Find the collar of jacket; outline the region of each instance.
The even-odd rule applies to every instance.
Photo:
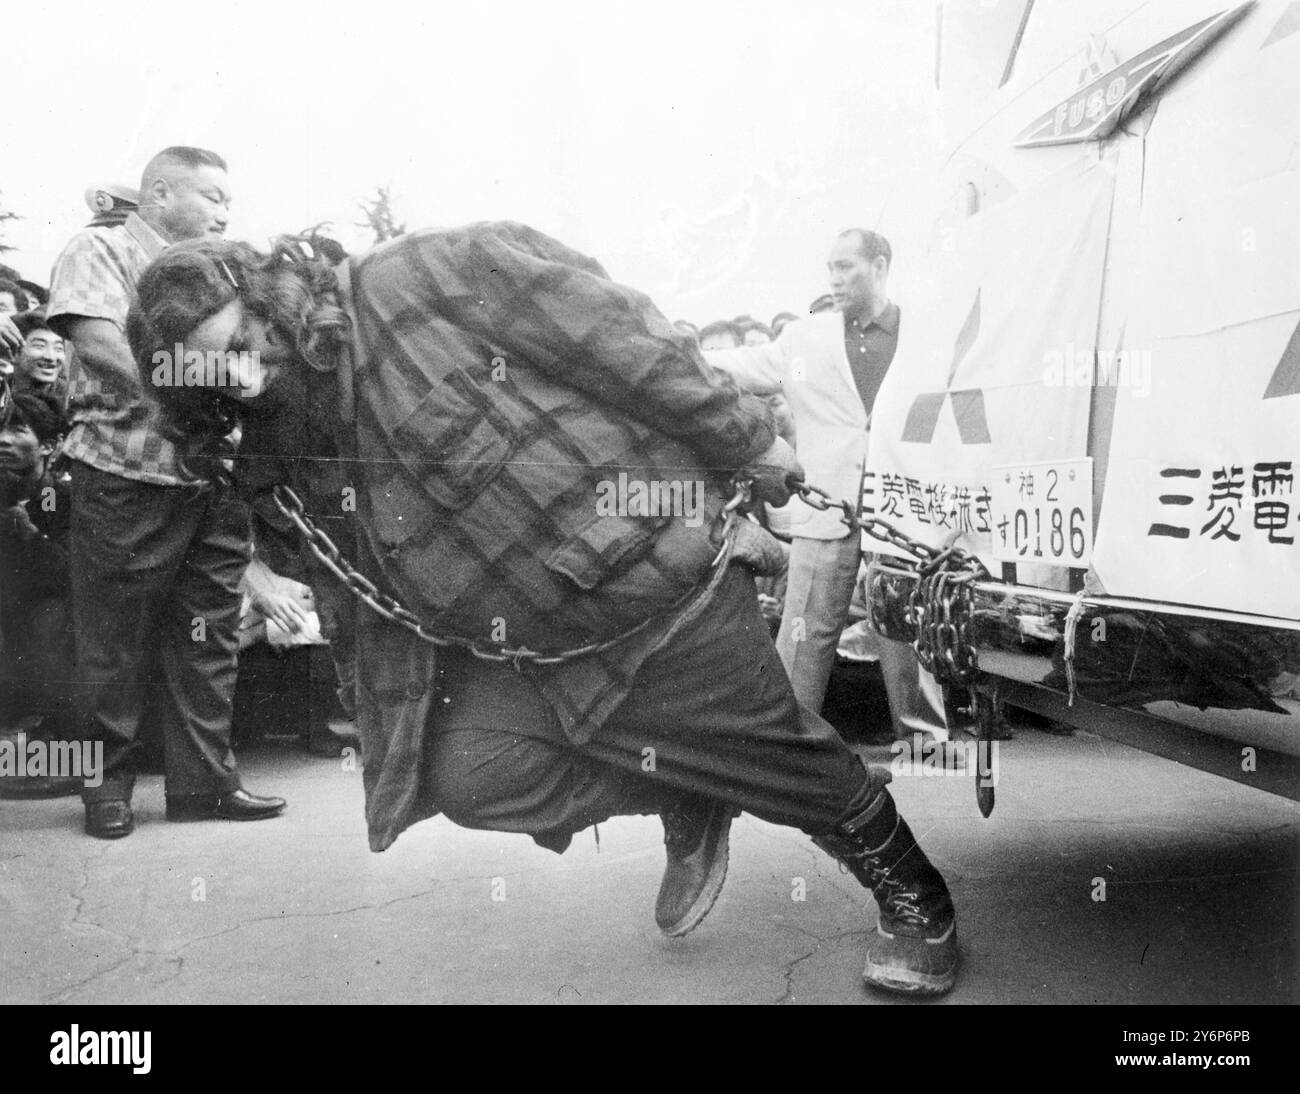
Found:
[[[339,420],[349,426],[355,422],[354,357],[357,335],[359,331],[358,317],[355,311],[351,282],[350,259],[346,259],[334,268],[338,286],[339,303],[349,318],[353,335],[352,348],[344,351],[340,356],[336,373],[339,395]]]

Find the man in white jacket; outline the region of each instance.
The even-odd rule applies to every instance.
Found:
[[[799,457],[809,480],[837,499],[860,499],[873,403],[898,345],[900,311],[886,293],[892,253],[886,238],[864,229],[849,229],[835,238],[828,261],[829,281],[835,309],[788,323],[775,343],[707,353],[708,362],[727,371],[745,388],[757,394],[784,393],[795,420]],[[845,525],[838,509],[821,512],[795,500],[782,513],[792,538],[787,595],[776,647],[800,702],[816,712],[821,708],[862,557],[859,536]],[[947,739],[941,689],[931,675],[922,670],[908,647],[878,638],[876,644],[898,739],[920,733],[931,739]]]

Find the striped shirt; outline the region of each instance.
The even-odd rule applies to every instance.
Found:
[[[135,372],[128,375],[89,360],[74,354],[68,405],[69,416],[73,424],[64,446],[65,455],[101,470],[133,480],[162,485],[181,485],[191,481],[182,477],[175,447],[161,432],[158,405],[147,397]],[[168,243],[134,212],[122,225],[88,228],[75,235],[60,255],[53,268],[48,312],[52,328],[66,338],[68,322],[77,317],[108,320],[120,331],[125,349],[125,322],[138,279],[150,262],[164,250]]]

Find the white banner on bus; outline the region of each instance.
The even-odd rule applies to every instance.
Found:
[[[968,221],[946,251],[942,246],[934,258],[945,264],[935,281],[942,295],[935,301],[903,302],[898,353],[876,401],[872,423],[866,510],[934,546],[959,531],[958,545],[975,551],[997,573],[992,547],[996,530],[992,489],[994,468],[1084,457],[1106,236],[1114,179],[1105,164],[1076,164],[1003,207],[995,206]],[[863,549],[889,552],[879,541],[867,537]]]

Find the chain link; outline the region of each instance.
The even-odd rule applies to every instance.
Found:
[[[920,664],[942,684],[968,686],[979,675],[978,656],[970,637],[969,623],[973,602],[972,582],[990,576],[977,556],[952,544],[939,549],[909,536],[880,517],[860,517],[855,506],[846,500],[835,501],[824,491],[808,484],[799,484],[796,492],[805,503],[821,511],[842,509],[844,523],[890,545],[907,556],[918,577],[906,609],[906,619],[917,631],[912,647]]]
[[[820,511],[842,510],[844,523],[888,544],[908,557],[918,579],[909,599],[906,619],[917,630],[913,648],[921,665],[942,683],[969,684],[978,674],[977,654],[969,638],[968,623],[972,605],[972,582],[989,575],[976,556],[952,545],[940,550],[913,538],[878,517],[862,518],[849,500],[834,501],[826,491],[802,482],[794,489],[803,502]],[[433,633],[397,599],[385,593],[352,566],[325,532],[311,520],[298,496],[288,486],[276,485],[272,497],[283,515],[293,523],[318,561],[355,597],[385,619],[405,627],[422,640],[439,647],[464,649],[480,659],[499,663],[553,665],[600,652],[623,643],[661,619],[677,611],[702,591],[696,587],[664,611],[609,639],[561,651],[537,651],[524,647],[512,648],[462,636]],[[736,479],[734,497],[726,504],[723,544],[710,568],[724,565],[729,560],[740,510],[752,500],[752,480]]]
[[[309,517],[300,498],[288,486],[278,485],[273,489],[273,500],[280,511],[296,528],[317,560],[355,597],[382,617],[406,628],[422,640],[438,647],[464,649],[479,659],[499,663],[553,665],[607,650],[626,641],[679,610],[705,590],[695,587],[663,611],[644,620],[627,631],[608,639],[560,651],[538,651],[523,647],[513,648],[463,636],[435,633],[426,628],[419,618],[395,598],[385,593],[350,564],[330,538]],[[739,502],[735,500],[728,506],[722,546],[710,569],[728,563],[735,538],[734,527],[740,518],[735,512]]]

